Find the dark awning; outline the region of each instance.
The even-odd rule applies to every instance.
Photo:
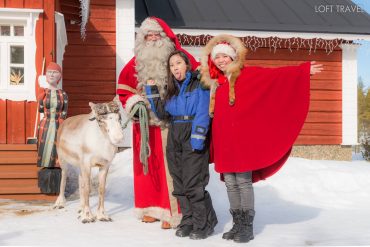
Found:
[[[352,34],[357,34],[370,35],[370,16],[365,12],[361,12],[357,11],[356,6],[352,1],[348,0],[154,0],[135,0],[136,25],[140,24],[147,16],[155,16],[164,19],[172,28],[193,29],[230,30],[253,31],[288,32],[329,33]]]

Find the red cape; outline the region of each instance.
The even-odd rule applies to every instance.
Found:
[[[214,117],[212,125],[212,139],[214,154],[215,170],[220,173],[253,171],[253,182],[266,178],[277,172],[286,161],[293,145],[305,121],[309,107],[310,76],[310,63],[305,63],[298,66],[291,66],[276,68],[244,67],[235,84],[236,101],[233,106],[229,106],[229,86],[227,81],[217,88],[216,95]]]

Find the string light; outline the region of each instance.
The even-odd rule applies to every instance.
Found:
[[[305,39],[301,38],[288,38],[270,37],[264,38],[253,36],[240,37],[240,38],[247,48],[251,51],[256,52],[258,48],[269,48],[270,52],[276,53],[277,49],[287,49],[291,52],[293,52],[293,49],[300,50],[308,50],[308,54],[315,53],[318,49],[325,50],[327,55],[331,54],[334,50],[340,48],[340,45],[345,44],[350,44],[353,42],[349,40],[339,39],[334,39],[328,40],[320,38]],[[177,34],[177,37],[182,45],[190,46],[195,47],[205,46],[208,42],[214,36],[208,35],[197,35]]]

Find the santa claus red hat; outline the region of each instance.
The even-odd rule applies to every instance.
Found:
[[[221,44],[217,44],[212,50],[211,55],[211,59],[214,60],[217,54],[221,54],[219,53],[225,54],[231,57],[232,60],[235,60],[236,56],[236,52],[234,48],[232,47],[227,43],[219,43]]]

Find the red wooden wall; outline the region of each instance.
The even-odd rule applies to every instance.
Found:
[[[71,24],[71,20],[79,21],[79,0],[58,0],[56,6],[65,15],[68,39],[68,44],[63,63],[63,88],[68,93],[70,101],[69,116],[90,112],[88,101],[102,102],[111,100],[115,95],[116,67],[115,50],[116,40],[115,0],[91,0],[90,18],[87,28],[87,37],[85,41],[81,41],[79,24]],[[309,114],[305,124],[296,144],[340,144],[342,140],[341,134],[342,130],[342,105],[341,50],[337,49],[329,55],[322,49],[310,54],[303,47],[299,50],[278,49],[275,53],[266,48],[260,48],[255,52],[250,52],[247,57],[249,65],[276,66],[295,64],[308,60],[314,60],[324,65],[325,71],[311,78],[311,101]],[[0,143],[24,143],[26,138],[32,136],[36,104],[32,103],[6,101],[0,100]],[[36,63],[38,74],[41,70],[42,57],[45,56],[47,62],[53,60],[52,53],[54,46],[54,14],[55,5],[53,0],[0,0],[0,7],[44,8],[45,13],[37,23],[37,33],[38,45]]]
[[[71,20],[79,20],[79,0],[61,0],[61,11],[65,15],[68,41],[63,62],[63,88],[67,93],[69,97],[69,103],[68,116],[90,112],[89,101],[96,102],[105,102],[110,101],[115,97],[116,81],[116,25],[115,0],[91,0],[90,11],[90,18],[87,27],[87,36],[85,41],[81,40],[80,33],[80,26],[76,24],[71,24]]]
[[[311,77],[311,99],[309,113],[302,130],[295,144],[341,144],[342,140],[342,51],[338,48],[328,55],[325,50],[318,50],[314,53],[309,54],[309,51],[304,49],[297,50],[293,49],[291,53],[288,49],[279,49],[275,52],[270,52],[269,48],[260,48],[255,52],[250,52],[247,56],[247,64],[269,67],[300,64],[305,61],[315,61],[324,65],[324,71]]]
[[[0,99],[0,144],[25,144],[27,137],[33,137],[36,112],[37,107],[36,102],[17,101],[4,100]],[[35,64],[36,62],[37,77],[41,72],[43,57],[45,57],[47,63],[54,60],[53,56],[54,52],[55,42],[54,14],[55,8],[54,0],[0,0],[0,8],[27,8],[44,9],[44,13],[40,15],[36,25],[36,38],[37,46]],[[36,76],[35,81],[36,85],[38,85],[36,82]]]

